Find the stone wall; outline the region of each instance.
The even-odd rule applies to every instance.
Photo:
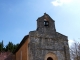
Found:
[[[29,32],[30,42],[28,48],[29,46],[29,56],[30,56],[32,57],[28,60],[44,60],[46,55],[47,54],[51,52],[55,55],[56,55],[58,59],[58,60],[70,60],[69,49],[68,43],[68,39],[67,36],[64,35],[59,33],[60,32],[56,32],[55,26],[55,22],[49,15],[45,13],[43,16],[37,19],[37,27],[36,31],[31,31]],[[49,22],[48,26],[45,26],[44,24],[44,20],[48,21]],[[57,59],[53,59],[53,60],[57,60]]]
[[[30,34],[30,41],[29,45],[30,49],[30,53],[33,58],[34,59],[29,59],[32,60],[44,60],[45,59],[45,55],[50,52],[55,53],[58,58],[58,60],[70,60],[69,56],[69,52],[68,41],[67,36],[65,36],[61,34],[56,32],[56,34],[54,35],[50,34],[52,35],[46,34],[48,33],[44,34],[46,33],[41,33],[37,31],[34,31],[30,32],[29,36]]]

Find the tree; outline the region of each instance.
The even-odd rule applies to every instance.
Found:
[[[11,42],[9,42],[6,46],[6,51],[8,51],[12,52],[16,50],[19,44],[14,44]]]
[[[2,51],[2,43],[0,41],[0,51]]]
[[[76,60],[80,60],[80,43],[79,42],[75,42],[70,49],[71,59]]]
[[[12,42],[9,42],[6,46],[6,51],[8,51],[12,52],[14,48],[14,46]]]
[[[16,50],[19,44],[14,44],[11,42],[10,42],[4,47],[3,39],[1,43],[0,41],[0,52],[5,51],[7,52],[8,51],[12,52]]]
[[[20,44],[14,44],[14,47],[13,52],[16,50],[19,45]]]
[[[1,43],[0,41],[0,51],[3,51],[4,46],[3,41],[3,39]]]

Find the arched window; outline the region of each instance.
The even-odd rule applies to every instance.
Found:
[[[48,57],[47,60],[54,60],[50,57]]]

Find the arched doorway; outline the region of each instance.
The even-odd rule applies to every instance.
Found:
[[[45,55],[45,59],[43,60],[58,60],[57,55],[54,53],[50,52]]]
[[[47,60],[54,60],[50,57],[48,57]]]

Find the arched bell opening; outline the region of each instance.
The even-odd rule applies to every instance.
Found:
[[[49,21],[45,19],[44,20],[44,26],[49,26]]]
[[[57,55],[54,53],[50,52],[45,55],[45,59],[43,60],[58,60]]]
[[[47,60],[54,60],[50,57],[48,57]]]

